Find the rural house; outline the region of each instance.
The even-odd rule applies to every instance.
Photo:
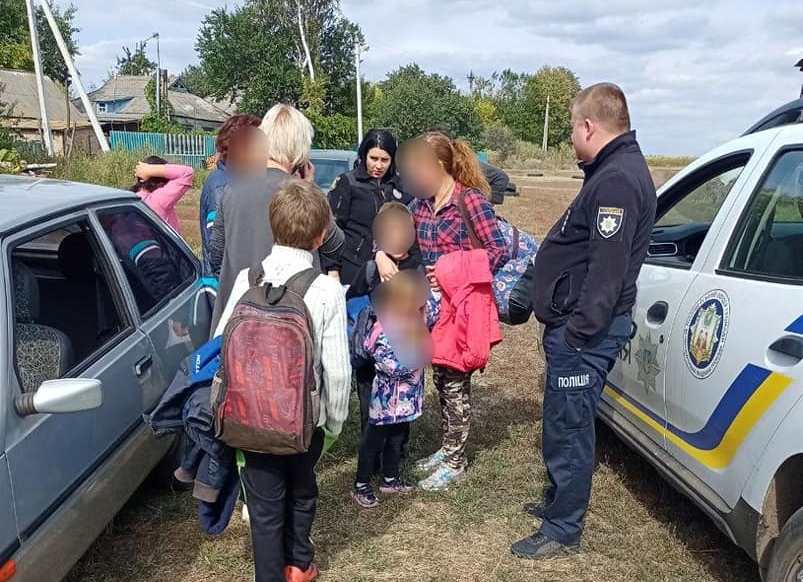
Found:
[[[88,118],[71,103],[64,88],[56,82],[44,77],[44,96],[49,125],[52,131],[54,150],[57,155],[68,154],[74,149],[92,152],[100,149]],[[34,142],[42,142],[40,114],[35,73],[27,71],[0,69],[0,102],[12,106],[11,116],[0,120],[0,124],[8,128],[22,140]]]
[[[112,130],[124,130],[135,131],[139,129],[141,121],[151,110],[145,94],[145,87],[153,77],[119,75],[109,79],[99,88],[89,93],[89,99],[95,107],[96,114],[105,132]],[[213,131],[220,127],[231,113],[219,105],[170,84],[167,91],[168,100],[172,110],[172,119],[190,130],[198,130]]]

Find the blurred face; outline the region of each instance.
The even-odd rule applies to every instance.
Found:
[[[429,148],[422,144],[417,144],[408,149],[402,159],[401,168],[405,186],[415,197],[424,199],[431,198],[436,195],[447,176],[443,166]]]
[[[387,172],[392,162],[391,156],[385,151],[377,147],[374,147],[367,152],[366,159],[366,166],[368,174],[373,178],[378,179],[383,178]]]
[[[249,173],[263,171],[266,166],[268,158],[267,154],[266,135],[256,127],[252,127],[239,133],[230,146],[226,165],[236,172]]]
[[[397,260],[403,258],[407,255],[415,240],[415,229],[412,219],[407,217],[399,216],[386,220],[376,234],[376,243],[380,249]]]

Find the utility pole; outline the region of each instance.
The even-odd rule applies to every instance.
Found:
[[[162,75],[160,53],[160,40],[159,33],[154,33],[153,38],[156,38],[157,54],[157,70],[156,93],[156,101],[157,117],[161,119],[161,96],[162,90],[161,86],[162,80]]]
[[[803,59],[801,59],[794,65],[797,69],[798,67],[802,73],[803,71]],[[801,91],[800,98],[803,99],[803,86],[801,86]]]
[[[35,13],[33,5],[33,0],[25,0],[28,18],[29,30],[30,34],[35,73],[40,114],[40,127],[46,152],[51,157],[55,154],[54,150],[53,141],[48,119],[44,89],[44,82]]]
[[[545,153],[547,151],[548,143],[549,117],[550,96],[548,94],[546,104],[543,135],[542,145],[542,149]]]
[[[363,127],[362,104],[361,72],[361,52],[362,48],[360,42],[356,40],[355,45],[355,60],[356,82],[357,110],[358,144],[362,143],[363,137]]]
[[[470,94],[472,94],[473,96],[474,90],[474,82],[476,78],[472,71],[470,71],[467,77],[467,79],[469,83]]]
[[[72,79],[73,79],[86,113],[91,123],[102,151],[107,152],[111,149],[103,132],[91,103],[89,100],[82,82],[74,63],[53,15],[47,0],[44,0],[41,4],[49,25]]]

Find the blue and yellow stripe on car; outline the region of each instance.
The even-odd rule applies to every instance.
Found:
[[[732,461],[741,445],[762,416],[778,399],[792,383],[791,377],[749,363],[733,381],[714,410],[703,428],[695,432],[688,432],[676,427],[626,394],[619,388],[609,383],[605,386],[604,394],[624,410],[706,467],[715,470],[726,468]]]

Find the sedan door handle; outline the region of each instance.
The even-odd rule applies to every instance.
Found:
[[[664,301],[658,301],[651,306],[647,312],[647,322],[653,325],[660,325],[666,320],[668,313],[668,303]]]
[[[134,366],[134,370],[137,377],[142,377],[150,368],[152,364],[152,356],[148,355],[137,361]]]
[[[770,345],[769,350],[775,352],[782,354],[792,359],[795,364],[803,360],[803,339],[798,337],[786,336],[778,339]]]

